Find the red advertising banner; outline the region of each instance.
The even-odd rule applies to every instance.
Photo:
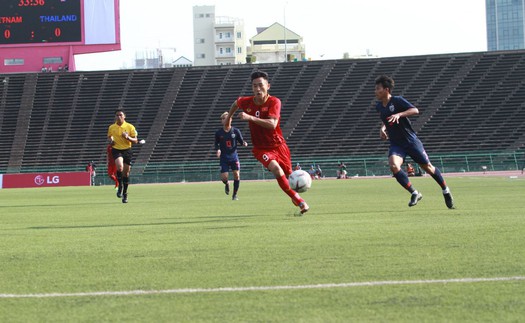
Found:
[[[63,173],[35,173],[13,174],[4,174],[0,183],[1,184],[0,188],[22,188],[45,187],[81,186],[90,186],[90,172],[65,172]]]

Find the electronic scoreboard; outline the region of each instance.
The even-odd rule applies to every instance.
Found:
[[[0,0],[0,45],[25,44],[60,43],[75,43],[82,42],[81,0]]]

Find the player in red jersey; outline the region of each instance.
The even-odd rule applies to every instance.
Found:
[[[110,178],[115,182],[115,188],[118,188],[118,180],[116,176],[117,171],[117,167],[116,166],[115,161],[112,155],[112,146],[109,144],[107,147],[107,173]]]
[[[279,98],[269,95],[270,84],[268,81],[268,73],[261,71],[255,71],[251,76],[253,96],[239,97],[232,105],[229,111],[225,124],[231,126],[232,117],[238,109],[242,110],[238,115],[241,120],[248,121],[251,135],[251,139],[253,146],[252,152],[255,158],[273,173],[281,189],[291,198],[293,203],[300,208],[301,215],[309,210],[307,203],[300,197],[298,193],[291,189],[288,180],[289,175],[292,173],[292,167],[290,151],[282,134],[280,126],[280,120],[281,102]]]

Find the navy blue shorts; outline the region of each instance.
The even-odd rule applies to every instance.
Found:
[[[240,164],[239,160],[225,160],[221,159],[220,162],[221,173],[225,173],[229,172],[230,168],[233,172],[233,170],[240,170]]]
[[[395,155],[405,159],[407,155],[411,157],[413,161],[419,164],[429,164],[430,161],[421,141],[418,141],[411,144],[403,145],[404,146],[393,144],[390,145],[389,153],[389,157]]]

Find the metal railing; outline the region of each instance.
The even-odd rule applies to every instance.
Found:
[[[132,167],[132,183],[158,183],[219,181],[219,160],[194,163],[150,163],[146,165],[136,164]],[[525,152],[513,152],[509,153],[482,153],[430,155],[430,161],[444,173],[459,172],[504,171],[522,170],[525,166]],[[348,176],[378,176],[391,175],[386,154],[385,156],[364,157],[348,156],[337,158],[294,158],[293,163],[294,168],[298,162],[304,170],[308,171],[311,165],[320,166],[324,177],[336,177],[339,163],[344,162],[347,168]],[[241,160],[241,179],[246,180],[255,180],[274,179],[273,175],[254,159]],[[86,165],[76,165],[69,167],[55,167],[23,168],[22,173],[67,172],[85,170]],[[97,185],[112,184],[111,180],[107,175],[107,165],[97,165],[95,183]],[[414,164],[409,157],[406,161]],[[144,169],[142,173],[135,170]]]
[[[513,153],[487,153],[465,154],[431,155],[430,160],[437,167],[444,173],[459,172],[502,171],[520,170],[525,167],[525,153],[511,152]],[[219,181],[219,161],[210,161],[208,162],[179,164],[175,163],[148,163],[141,175],[132,173],[132,183],[157,183]],[[347,157],[337,158],[317,158],[313,159],[299,158],[293,160],[293,166],[299,163],[303,170],[309,171],[311,165],[320,166],[324,177],[336,177],[339,163],[344,162],[347,168],[348,176],[382,176],[391,174],[386,156],[376,157]],[[255,180],[274,179],[273,175],[258,162],[253,159],[249,160],[241,160],[241,179],[246,180]],[[97,170],[96,185],[110,184],[111,180],[106,175],[107,170],[105,165],[98,165]],[[143,167],[145,165],[134,165],[134,168]],[[412,162],[409,157],[406,162]],[[56,168],[48,171],[58,171]]]

